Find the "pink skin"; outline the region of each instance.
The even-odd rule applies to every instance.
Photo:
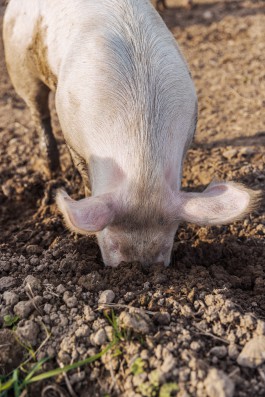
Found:
[[[177,226],[160,227],[155,230],[150,229],[142,230],[138,230],[131,232],[126,232],[120,227],[107,227],[101,232],[97,233],[97,236],[104,263],[108,266],[116,267],[122,262],[131,262],[136,261],[141,263],[142,265],[147,266],[158,263],[168,266],[170,263],[172,248],[177,227]]]
[[[258,193],[252,191],[239,184],[221,182],[210,185],[203,193],[190,193],[182,192],[166,194],[161,200],[157,199],[159,204],[155,206],[150,197],[148,205],[143,201],[132,207],[131,202],[126,201],[122,202],[121,196],[111,193],[74,201],[63,190],[57,193],[57,203],[69,228],[74,231],[83,234],[96,233],[105,265],[116,267],[122,262],[129,262],[138,261],[144,265],[149,265],[162,262],[165,266],[169,266],[174,237],[180,221],[186,221],[203,225],[219,225],[228,223],[241,218],[252,208]]]

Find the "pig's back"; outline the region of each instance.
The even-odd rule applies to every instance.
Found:
[[[7,22],[16,19],[12,34],[14,43],[19,42],[16,52],[39,51],[34,45],[42,47],[41,55],[45,54],[46,65],[57,80],[56,89],[56,106],[62,128],[67,142],[85,159],[101,157],[114,159],[123,171],[133,160],[135,172],[139,174],[139,168],[145,158],[151,169],[154,162],[162,167],[167,166],[164,161],[170,162],[173,155],[181,162],[183,149],[190,133],[193,129],[190,121],[195,113],[196,94],[186,64],[178,50],[174,39],[159,16],[147,0],[103,0],[99,2],[92,0],[44,0],[11,0],[5,18],[7,26],[12,24]]]
[[[187,67],[177,47],[174,39],[159,16],[147,0],[104,0],[99,3],[85,1],[90,12],[84,17],[80,35],[74,37],[74,44],[69,51],[67,59],[61,68],[58,82],[57,105],[68,141],[86,158],[90,155],[84,152],[85,148],[95,156],[116,159],[122,169],[129,160],[121,149],[130,147],[131,156],[137,153],[134,161],[141,160],[142,156],[154,158],[159,153],[168,152],[170,143],[175,148],[174,136],[177,120],[184,115],[182,122],[182,131],[176,131],[181,135],[178,140],[181,153],[190,125],[190,117],[186,117],[186,108],[190,106],[189,113],[194,115],[196,98],[192,81]],[[75,119],[67,117],[67,109],[74,107]],[[79,138],[72,134],[76,130]]]

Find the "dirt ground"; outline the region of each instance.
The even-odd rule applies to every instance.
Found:
[[[265,204],[263,199],[257,209],[243,220],[223,227],[200,227],[188,224],[182,224],[175,238],[173,261],[168,269],[156,265],[148,272],[137,263],[122,265],[115,269],[104,268],[96,241],[93,237],[75,236],[65,229],[54,203],[47,195],[50,183],[43,171],[43,163],[39,153],[38,140],[27,108],[13,90],[4,65],[3,50],[1,43],[0,68],[0,148],[1,152],[0,173],[0,327],[0,374],[6,374],[20,364],[27,352],[14,338],[14,333],[27,345],[37,351],[36,360],[50,355],[50,360],[44,365],[45,370],[81,360],[100,351],[112,338],[113,328],[100,305],[105,302],[112,304],[115,315],[124,331],[116,346],[95,363],[71,371],[67,374],[32,385],[28,390],[28,396],[102,396],[249,397],[265,397]],[[188,8],[185,0],[168,0],[169,8],[161,14],[176,38],[189,64],[195,83],[199,99],[199,121],[196,137],[187,155],[182,186],[191,189],[202,189],[213,179],[235,180],[264,193],[265,133],[264,109],[265,102],[265,2],[261,0],[194,0],[192,8]],[[63,168],[57,186],[63,185],[73,197],[82,197],[81,180],[71,163],[58,122],[54,113],[54,127],[59,144]],[[5,315],[16,315],[20,318],[13,332],[4,325]],[[5,7],[1,0],[1,22]]]

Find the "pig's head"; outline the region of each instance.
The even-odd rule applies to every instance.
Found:
[[[219,225],[228,223],[243,217],[252,207],[256,197],[256,193],[239,184],[222,182],[212,184],[202,193],[173,192],[168,189],[167,193],[154,204],[152,198],[147,199],[132,205],[119,194],[109,193],[98,196],[86,198],[79,201],[72,200],[63,190],[59,191],[57,195],[57,204],[64,217],[66,224],[72,231],[83,234],[96,233],[105,265],[116,266],[122,262],[138,261],[145,265],[162,263],[169,266],[174,237],[180,221],[185,221],[202,225]]]

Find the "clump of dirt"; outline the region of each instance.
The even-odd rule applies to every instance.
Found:
[[[43,164],[39,154],[38,140],[26,106],[15,94],[6,72],[0,75],[0,124],[1,142],[0,185],[1,223],[0,246],[0,324],[4,323],[4,315],[19,316],[19,321],[13,331],[4,329],[0,331],[0,345],[6,345],[6,349],[0,354],[5,373],[15,368],[23,359],[23,352],[14,340],[14,334],[24,344],[38,350],[37,359],[50,356],[46,369],[68,364],[96,354],[112,340],[115,326],[110,320],[113,316],[123,327],[116,346],[99,360],[91,364],[69,372],[67,380],[62,376],[31,386],[29,396],[37,396],[48,385],[59,388],[64,395],[92,396],[158,396],[169,389],[178,397],[232,396],[239,397],[263,397],[265,392],[265,364],[262,349],[265,336],[265,258],[264,239],[265,233],[264,200],[245,220],[221,227],[202,227],[181,224],[175,240],[171,265],[167,268],[157,265],[145,270],[139,263],[121,264],[116,269],[104,267],[95,237],[75,236],[66,230],[52,198],[56,186],[64,186],[74,198],[83,197],[81,180],[71,163],[55,113],[53,123],[59,145],[62,167],[59,178],[51,182],[42,170]],[[264,108],[265,6],[263,1],[232,1],[194,0],[191,9],[176,0],[168,0],[168,8],[163,13],[163,17],[177,39],[188,61],[198,91],[200,111],[197,136],[188,152],[184,170],[183,185],[186,190],[202,189],[214,179],[231,179],[244,183],[251,188],[264,191],[265,137],[264,121],[261,116]],[[0,69],[5,70],[3,57],[0,57]],[[0,10],[2,19],[4,8],[2,1]]]
[[[0,347],[1,345],[0,354],[0,375],[7,375],[13,370],[20,365],[23,360],[25,356],[25,350],[15,337],[14,333],[7,329],[2,329],[0,332]]]

